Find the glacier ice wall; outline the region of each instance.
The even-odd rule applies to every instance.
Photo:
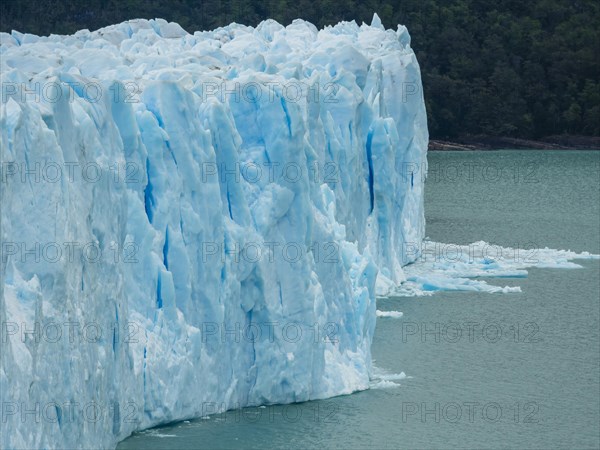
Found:
[[[385,31],[376,15],[371,25],[343,23],[320,30],[300,19],[285,27],[269,19],[254,28],[235,24],[212,31],[189,34],[178,25],[161,20],[133,20],[92,32],[82,30],[73,35],[41,37],[16,32],[0,34],[2,81],[1,128],[1,262],[0,279],[2,447],[110,447],[137,429],[246,405],[302,401],[348,393],[369,387],[371,341],[375,322],[375,286],[391,287],[405,279],[401,267],[417,255],[406,251],[406,242],[420,242],[424,234],[423,185],[428,137],[419,68],[405,27]]]

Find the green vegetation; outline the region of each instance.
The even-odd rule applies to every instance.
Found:
[[[128,19],[161,17],[180,24],[189,31],[213,28],[235,22],[254,25],[269,16],[286,25],[299,16],[320,27],[346,19],[370,23],[373,11],[377,11],[386,27],[394,27],[399,23],[406,25],[412,36],[412,43],[421,64],[431,137],[441,139],[477,134],[481,135],[532,138],[561,134],[600,136],[600,3],[596,0],[338,0],[240,0],[229,2],[218,0],[89,0],[85,2],[44,0],[16,1],[0,2],[0,29],[47,35],[51,33],[68,34],[82,28],[95,29]]]

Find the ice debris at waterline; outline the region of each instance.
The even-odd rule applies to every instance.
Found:
[[[396,388],[401,386],[401,384],[396,382],[397,381],[402,380],[413,377],[407,375],[403,372],[396,374],[390,373],[374,365],[373,364],[372,371],[372,377],[370,383],[370,389],[385,389]]]
[[[522,292],[520,287],[490,285],[486,281],[474,279],[482,277],[499,278],[523,278],[527,276],[526,268],[546,268],[575,269],[583,267],[571,261],[579,259],[599,259],[600,256],[586,252],[578,253],[566,250],[542,249],[524,249],[504,247],[480,241],[467,245],[446,244],[428,241],[424,241],[420,246],[408,252],[421,255],[415,262],[403,268],[407,280],[398,287],[392,288],[387,294],[393,296],[416,296],[431,295],[437,291],[475,291],[493,293],[511,293]]]
[[[134,20],[94,31],[82,30],[71,36],[40,37],[16,32],[0,34],[2,85],[2,247],[0,321],[5,324],[0,375],[2,400],[9,405],[3,413],[1,447],[109,448],[132,432],[166,422],[203,416],[206,410],[324,398],[370,387],[370,348],[376,319],[375,290],[378,274],[388,287],[404,281],[402,266],[415,258],[404,251],[403,242],[420,242],[424,236],[423,185],[428,137],[419,68],[406,27],[385,31],[376,15],[371,26],[345,22],[320,30],[300,19],[285,27],[269,19],[254,28],[236,24],[206,32],[187,33],[179,25],[161,20]]]

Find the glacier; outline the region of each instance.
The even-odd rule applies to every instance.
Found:
[[[386,294],[407,279],[402,267],[419,257],[406,243],[420,243],[424,237],[423,191],[428,135],[420,72],[406,27],[386,31],[376,14],[371,25],[343,22],[320,30],[300,19],[285,27],[269,19],[255,28],[238,24],[192,34],[165,20],[133,20],[94,31],[82,30],[70,36],[0,33],[2,95],[0,152],[0,277],[2,448],[110,448],[136,430],[234,408],[324,398],[369,388],[372,372],[370,348],[376,320],[375,293]]]

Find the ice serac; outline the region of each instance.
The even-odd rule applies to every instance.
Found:
[[[386,31],[376,16],[371,26],[345,22],[320,30],[300,19],[285,27],[269,19],[254,28],[235,24],[212,31],[189,34],[178,25],[161,20],[133,20],[92,32],[84,29],[71,36],[40,37],[16,32],[0,34],[2,75],[1,320],[3,324],[1,386],[3,409],[1,448],[110,447],[134,431],[163,423],[249,405],[306,401],[369,388],[376,287],[386,289],[405,279],[401,267],[417,255],[404,244],[423,240],[423,183],[428,136],[419,69],[406,27]]]

